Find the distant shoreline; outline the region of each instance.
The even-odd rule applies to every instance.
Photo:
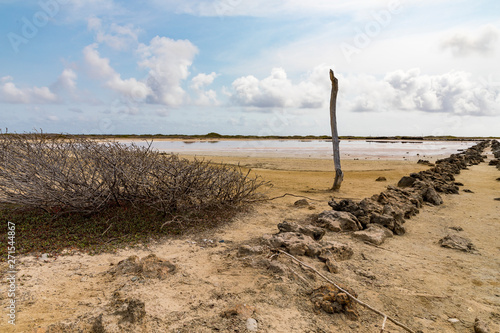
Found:
[[[62,138],[73,137],[82,137],[101,140],[105,139],[146,139],[175,140],[266,140],[331,140],[331,136],[325,135],[319,136],[309,135],[303,136],[299,135],[285,136],[281,136],[233,135],[224,135],[212,132],[207,134],[201,135],[167,134],[118,134],[114,135],[108,134],[73,134],[51,133],[42,133],[50,137],[58,137]],[[483,140],[500,139],[500,137],[467,137],[445,136],[340,136],[340,140],[355,140],[378,141],[476,141]],[[1,133],[0,135],[8,135],[11,133]]]

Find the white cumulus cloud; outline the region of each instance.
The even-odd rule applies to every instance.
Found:
[[[148,103],[162,104],[170,106],[180,105],[186,101],[186,92],[181,86],[181,82],[187,79],[190,73],[189,68],[192,64],[194,57],[198,52],[198,48],[188,40],[175,40],[165,37],[156,36],[150,41],[149,45],[139,44],[138,52],[142,59],[138,64],[143,68],[148,69],[149,73],[147,84],[152,93],[148,97]]]
[[[57,95],[52,92],[49,87],[38,87],[20,88],[15,85],[12,81],[12,77],[7,76],[0,79],[1,84],[0,87],[0,102],[18,104],[41,103],[56,103],[58,99]]]
[[[122,79],[120,74],[115,71],[109,64],[109,59],[101,57],[97,49],[97,44],[92,44],[84,48],[83,53],[85,62],[89,70],[90,75],[96,78],[104,80],[105,86],[121,94],[126,97],[138,100],[146,98],[153,91],[144,83],[134,78]]]
[[[441,44],[441,48],[451,50],[452,54],[456,56],[466,56],[475,53],[482,54],[480,55],[491,54],[497,47],[500,40],[500,32],[494,25],[486,25],[473,32],[465,31],[456,32],[444,38]]]
[[[206,88],[213,83],[215,79],[218,75],[214,71],[209,74],[201,73],[192,78],[191,81],[190,88],[194,91],[198,98],[193,102],[197,105],[203,106],[212,105],[218,105],[219,103],[217,99],[217,93],[212,89],[205,90]]]
[[[110,60],[100,55],[97,42],[84,48],[83,52],[85,62],[88,68],[88,74],[94,78],[103,81],[105,86],[127,98],[137,101],[144,101],[151,104],[161,104],[167,106],[178,106],[189,102],[189,97],[182,86],[184,82],[190,75],[189,69],[193,62],[194,57],[198,52],[198,48],[188,40],[175,40],[165,37],[155,36],[148,45],[140,43],[136,51],[139,57],[138,66],[148,71],[147,77],[141,80],[134,78],[122,79],[120,74],[110,65]],[[205,102],[217,100],[215,91],[202,91],[202,87],[211,83],[216,75],[208,74],[198,75],[191,83],[192,87],[200,93]]]
[[[396,110],[411,111],[437,112],[458,115],[470,115],[475,116],[500,115],[500,88],[493,86],[486,86],[473,79],[471,74],[463,71],[452,71],[437,75],[430,75],[422,74],[418,68],[405,71],[399,70],[387,73],[383,79],[379,80],[372,76],[362,75],[344,78],[345,92],[340,102],[351,111],[392,111]]]
[[[57,80],[53,85],[53,89],[57,91],[57,90],[61,90],[74,91],[76,88],[77,83],[76,82],[77,78],[77,74],[72,69],[66,68],[68,69],[64,69],[60,76],[59,76]]]
[[[103,43],[117,50],[125,50],[136,46],[138,42],[138,35],[141,29],[134,28],[134,26],[130,24],[126,25],[121,25],[114,23],[106,27],[103,26],[102,20],[94,16],[88,19],[87,22],[88,29],[96,34],[95,37],[97,43]]]
[[[328,78],[328,68],[324,66],[318,66],[309,73],[300,82],[295,84],[288,78],[287,74],[283,68],[272,68],[271,75],[261,80],[252,75],[238,78],[232,84],[233,92],[230,98],[234,104],[245,106],[251,106],[261,108],[283,108],[287,107],[296,108],[320,108],[324,106],[325,96],[329,96],[330,82]]]

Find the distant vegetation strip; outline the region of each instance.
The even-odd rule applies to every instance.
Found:
[[[318,136],[312,135],[298,135],[284,136],[270,135],[266,136],[250,135],[225,135],[213,132],[207,134],[197,135],[175,134],[87,134],[80,134],[44,133],[47,137],[57,137],[62,139],[72,137],[79,137],[93,139],[171,139],[194,140],[234,139],[255,140],[331,140],[331,136],[327,135],[322,135]],[[492,139],[500,139],[500,137],[468,137],[446,136],[340,136],[340,140],[408,140],[431,141],[468,141]],[[3,133],[1,135],[12,135]]]

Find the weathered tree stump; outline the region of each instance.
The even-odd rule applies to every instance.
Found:
[[[330,68],[330,78],[332,82],[331,98],[330,103],[330,112],[331,124],[332,136],[333,152],[333,156],[335,168],[335,178],[332,190],[339,190],[343,179],[343,173],[341,169],[340,157],[339,146],[339,140],[337,127],[336,116],[336,104],[338,89],[338,79],[334,77],[334,73]]]

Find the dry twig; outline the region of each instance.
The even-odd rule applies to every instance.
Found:
[[[282,198],[286,196],[291,196],[301,198],[303,198],[314,201],[323,201],[323,200],[311,198],[309,197],[298,195],[293,194],[289,193],[288,193],[283,194],[283,195],[267,199],[268,201],[277,199]]]
[[[384,332],[387,319],[387,316],[384,316],[384,318],[381,329],[380,333],[383,333]]]

